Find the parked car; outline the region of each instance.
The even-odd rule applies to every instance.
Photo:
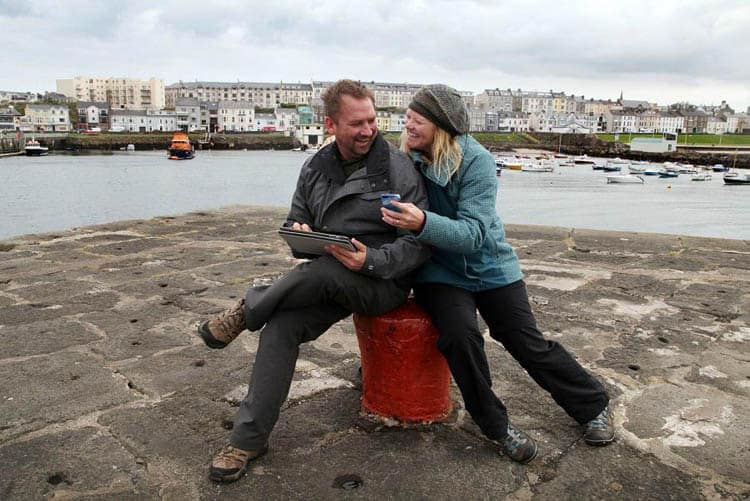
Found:
[[[121,126],[112,126],[109,130],[109,132],[116,133],[125,132],[125,127]]]

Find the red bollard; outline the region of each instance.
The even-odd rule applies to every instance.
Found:
[[[410,298],[404,305],[379,316],[353,315],[361,355],[362,369],[362,406],[364,411],[404,422],[419,423],[439,421],[448,417],[451,411],[451,403],[449,394],[450,382],[450,371],[444,358],[436,346],[438,333],[425,312]]]

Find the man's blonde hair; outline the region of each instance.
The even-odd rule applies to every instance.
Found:
[[[425,159],[434,171],[439,179],[450,180],[454,174],[458,171],[462,160],[462,151],[457,139],[459,136],[453,136],[449,133],[440,127],[436,127],[430,152],[427,152],[429,159]],[[410,156],[411,152],[406,143],[407,137],[407,131],[404,129],[401,136],[400,145],[401,150]]]

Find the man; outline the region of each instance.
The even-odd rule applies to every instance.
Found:
[[[373,95],[364,85],[350,80],[341,80],[328,89],[323,97],[326,115],[324,121],[329,133],[336,139],[303,164],[285,226],[307,231],[314,230],[351,236],[356,250],[350,251],[340,246],[327,246],[328,254],[301,264],[270,286],[250,288],[244,299],[219,316],[202,324],[198,330],[205,343],[212,348],[223,348],[245,330],[262,330],[248,392],[240,405],[229,442],[214,458],[208,476],[216,482],[232,482],[245,472],[248,462],[266,453],[268,439],[289,390],[299,350],[299,344],[316,339],[335,323],[354,312],[377,315],[397,307],[406,300],[411,286],[411,273],[429,258],[429,250],[409,232],[398,230],[382,221],[380,211],[380,193],[393,192],[420,207],[426,208],[427,198],[421,177],[407,157],[387,143],[377,130]],[[293,251],[294,257],[315,257],[302,255]]]

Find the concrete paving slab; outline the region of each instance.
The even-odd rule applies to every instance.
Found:
[[[147,469],[126,449],[104,430],[94,426],[48,434],[30,439],[0,446],[0,495],[4,499],[152,499],[160,497],[158,486],[149,485]]]
[[[214,452],[224,444],[250,375],[259,335],[245,332],[225,350],[208,350],[195,335],[197,322],[231,305],[249,283],[271,280],[297,263],[276,233],[287,209],[233,207],[216,211],[93,226],[0,242],[0,425],[0,498],[184,499],[245,498],[402,499],[747,499],[750,495],[748,433],[750,381],[750,252],[746,241],[511,225],[506,230],[520,257],[538,324],[547,337],[559,341],[604,382],[611,396],[617,427],[617,443],[605,448],[590,448],[582,442],[583,427],[568,417],[497,343],[485,336],[494,389],[508,407],[511,419],[540,443],[540,456],[527,467],[498,456],[463,410],[456,386],[450,387],[455,411],[448,423],[401,430],[374,425],[359,416],[358,348],[351,317],[338,323],[319,339],[302,347],[290,395],[271,440],[269,454],[252,465],[246,478],[222,487],[207,480],[207,466]]]

